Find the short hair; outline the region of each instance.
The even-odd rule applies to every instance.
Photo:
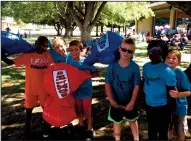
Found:
[[[63,44],[66,45],[66,42],[63,37],[61,37],[55,36],[53,40],[52,39],[52,44],[53,50],[58,44],[59,46],[60,42],[61,42],[65,43]]]
[[[69,47],[74,46],[78,46],[82,52],[83,48],[83,44],[78,40],[73,40],[69,43]]]
[[[135,46],[135,41],[131,38],[124,38],[122,42],[122,43],[127,44],[129,44]]]
[[[39,36],[37,40],[35,42],[35,46],[38,47],[42,45],[46,42],[48,42],[48,38],[45,36]]]
[[[149,52],[149,50],[155,47],[156,48],[160,49],[161,51],[161,56],[163,60],[164,61],[168,54],[168,44],[164,41],[160,39],[156,39],[158,40],[151,40],[148,45],[147,51]]]
[[[168,53],[175,53],[176,57],[177,57],[179,62],[181,61],[181,56],[182,56],[180,51],[176,49],[170,49],[169,48]]]

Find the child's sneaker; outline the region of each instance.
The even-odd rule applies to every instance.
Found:
[[[68,134],[72,134],[73,132],[73,128],[74,128],[72,123],[71,123],[67,125],[68,127]]]
[[[94,134],[93,130],[88,130],[86,134],[86,140],[92,140],[93,138],[93,134]]]
[[[43,138],[48,138],[50,135],[50,131],[48,129],[44,129],[43,136]]]

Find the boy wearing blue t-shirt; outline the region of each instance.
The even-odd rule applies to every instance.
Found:
[[[191,95],[191,86],[186,75],[181,69],[177,68],[178,65],[179,67],[181,60],[181,53],[177,50],[170,50],[168,51],[168,55],[166,58],[165,63],[169,66],[174,70],[175,70],[177,83],[176,84],[178,90],[172,90],[171,89],[170,94],[172,98],[176,98],[176,110],[173,115],[172,121],[169,132],[169,139],[171,139],[173,134],[173,125],[177,136],[176,140],[183,140],[185,139],[184,126],[183,122],[185,118],[186,114],[187,116],[188,105],[186,97]]]
[[[168,49],[167,45],[164,41],[160,40],[153,40],[149,43],[148,48],[148,54],[151,61],[143,65],[143,76],[145,92],[146,103],[147,107],[146,110],[148,125],[148,139],[151,140],[168,140],[168,128],[170,123],[171,117],[172,109],[171,105],[172,106],[174,111],[176,105],[175,100],[169,96],[169,91],[171,90],[175,90],[176,88],[176,77],[174,71],[164,63],[162,61],[165,56],[166,56]],[[159,134],[159,138],[157,137],[158,135],[156,134]]]
[[[123,117],[125,117],[129,122],[134,139],[135,140],[139,140],[138,124],[137,122],[138,116],[138,112],[135,106],[135,104],[139,90],[139,86],[141,82],[139,66],[131,59],[134,53],[135,49],[135,44],[133,40],[131,39],[124,39],[119,49],[120,59],[115,62],[114,63],[109,65],[105,76],[105,88],[108,99],[110,103],[111,104],[109,109],[108,120],[113,122],[114,135],[115,139],[116,140],[120,140],[121,132],[121,122],[123,121]]]

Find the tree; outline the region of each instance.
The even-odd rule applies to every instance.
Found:
[[[146,2],[108,2],[103,11],[101,14],[101,19],[104,24],[108,25],[112,24],[110,25],[126,26],[124,25],[128,26],[135,22],[135,20],[138,20],[142,18],[147,18],[153,15],[154,14],[150,8],[148,7],[148,3]]]
[[[14,17],[15,20],[19,20],[20,18],[23,22],[27,23],[42,24],[47,24],[53,26],[57,32],[57,35],[61,35],[62,33],[63,28],[67,29],[64,31],[66,31],[65,35],[68,35],[68,30],[73,30],[75,25],[72,18],[68,18],[70,14],[68,9],[67,2],[3,2],[2,9],[2,15],[5,16],[9,16]],[[67,15],[67,19],[66,17]]]
[[[101,12],[106,4],[108,2],[92,2],[94,1],[88,2],[71,2],[70,0],[68,7],[69,5],[69,8],[71,15],[74,20],[76,24],[79,28],[81,32],[81,41],[84,43],[89,40],[91,36],[91,32],[93,28],[98,20],[100,16]]]

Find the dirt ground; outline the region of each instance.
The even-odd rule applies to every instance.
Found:
[[[16,68],[12,66],[7,66],[2,61],[2,98],[1,103],[2,101],[1,116],[1,130],[2,128],[1,137],[2,140],[22,140],[23,136],[25,116],[25,110],[23,106],[24,104],[24,79],[25,75],[24,68]],[[100,70],[100,78],[93,78],[93,96],[92,111],[94,122],[93,126],[95,132],[95,136],[94,140],[113,140],[112,123],[107,120],[108,108],[109,104],[106,98],[104,87],[104,75],[106,67],[101,65],[96,67]],[[56,140],[84,140],[84,134],[78,130],[75,120],[74,125],[73,134],[67,134],[67,126],[60,129],[52,127],[51,132],[51,138],[49,139]],[[31,127],[32,132],[31,133],[31,140],[42,140],[42,119],[41,114],[42,110],[40,105],[33,110],[33,115]],[[147,140],[147,126],[146,117],[144,114],[140,114],[139,121],[138,119],[139,124],[139,128],[140,140]],[[133,138],[130,129],[129,124],[125,121],[122,125],[123,128],[122,133],[122,140],[132,140]],[[189,107],[189,111],[188,118],[189,127],[191,130],[191,107]],[[137,103],[140,110],[141,101],[140,99]],[[141,56],[141,58],[137,58],[137,61],[139,61],[146,56]],[[140,50],[138,53],[142,54],[146,55],[143,48],[144,53],[142,53],[140,48]],[[188,140],[191,140],[191,136],[187,136]],[[183,63],[183,67],[188,65],[188,63],[184,64]]]

